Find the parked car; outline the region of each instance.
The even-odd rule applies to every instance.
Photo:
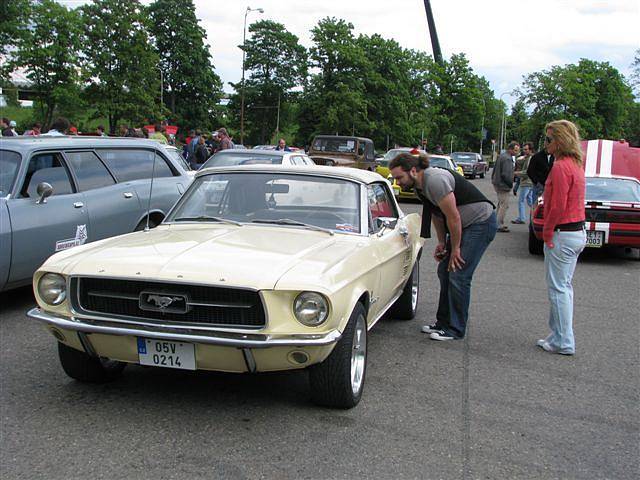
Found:
[[[252,149],[257,150],[275,150],[276,146],[277,145],[257,145],[252,148]]]
[[[479,153],[469,152],[453,152],[450,156],[457,165],[462,168],[464,176],[473,179],[477,176],[484,178],[486,173],[488,170],[488,165]]]
[[[157,141],[134,138],[69,137],[15,137],[3,138],[0,147],[0,291],[29,284],[36,269],[53,253],[79,245],[145,228],[148,216],[150,228],[159,224],[192,180],[184,166]],[[149,201],[152,174],[154,178],[151,201]]]
[[[350,167],[374,171],[376,166],[375,151],[373,141],[367,138],[343,136],[320,135],[315,137],[308,152],[309,155],[317,165],[346,167]]]
[[[201,168],[218,167],[236,165],[265,164],[282,165],[314,165],[313,160],[302,152],[290,152],[270,150],[271,151],[265,151],[250,149],[240,151],[228,149],[220,151],[211,156],[203,165]]]
[[[462,169],[453,162],[450,157],[443,155],[429,154],[429,163],[431,167],[447,169],[453,173],[463,176]],[[413,188],[402,189],[391,175],[387,178],[391,182],[394,193],[398,199],[419,200]]]
[[[237,373],[308,369],[312,399],[319,404],[343,408],[355,407],[362,395],[368,356],[367,332],[385,315],[407,320],[415,317],[419,291],[419,260],[423,244],[420,234],[420,215],[401,213],[387,182],[375,173],[352,169],[250,165],[199,170],[192,185],[162,224],[154,230],[122,236],[54,255],[33,276],[38,307],[28,312],[29,317],[42,321],[57,340],[61,365],[68,375],[80,381],[99,382],[116,378],[127,363],[192,370],[218,370]]]
[[[186,160],[182,155],[179,149],[173,145],[163,145],[164,148],[168,153],[175,161],[180,163],[188,175],[194,176],[196,171],[192,169]]]
[[[379,174],[385,178],[388,178],[390,173],[389,170],[389,164],[391,160],[401,153],[408,153],[414,149],[407,147],[400,147],[396,148],[387,151],[383,157],[377,159],[377,165],[375,171]],[[426,153],[424,150],[418,150],[421,152]]]
[[[625,143],[606,140],[591,140],[582,142],[586,183],[585,208],[587,242],[586,246],[590,248],[600,248],[606,246],[614,246],[632,248],[640,248],[640,148],[634,148]],[[544,223],[544,205],[541,198],[533,211],[529,229],[529,250],[531,254],[543,254],[542,230]]]

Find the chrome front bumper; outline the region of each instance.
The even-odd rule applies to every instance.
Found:
[[[168,328],[147,328],[130,324],[124,324],[110,323],[107,318],[91,319],[58,316],[44,312],[39,308],[33,308],[27,312],[27,316],[44,323],[61,329],[89,333],[95,333],[124,336],[136,336],[163,340],[184,341],[194,343],[229,346],[241,348],[264,348],[286,346],[296,347],[313,346],[324,346],[333,344],[341,338],[341,333],[337,330],[332,330],[328,333],[318,334],[276,335],[230,332],[221,330],[209,331],[194,331],[184,327]]]

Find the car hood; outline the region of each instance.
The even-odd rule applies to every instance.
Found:
[[[260,289],[272,289],[283,275],[294,266],[307,262],[313,263],[316,272],[328,270],[357,247],[357,236],[335,235],[303,229],[257,225],[247,225],[239,227],[228,225],[174,225],[160,226],[148,232],[137,232],[74,248],[51,257],[43,266],[43,270],[60,272],[68,275],[89,276],[120,277],[212,284]],[[343,243],[336,249],[336,255],[320,254],[335,246],[338,242]],[[324,264],[318,269],[319,262]]]

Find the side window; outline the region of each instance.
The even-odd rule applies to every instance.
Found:
[[[363,142],[359,142],[358,144],[358,148],[357,155],[362,156],[364,155],[365,151],[365,143]]]
[[[129,181],[143,179],[150,179],[152,175],[156,178],[173,176],[173,173],[162,156],[149,150],[115,149],[101,149],[97,151],[102,159],[115,174],[119,182]]]
[[[376,218],[387,217],[397,218],[398,216],[393,203],[386,189],[380,184],[374,184],[369,186],[368,187],[368,200],[371,223],[374,231],[377,230],[377,225]]]
[[[311,158],[307,156],[303,156],[304,161],[306,165],[315,165],[315,164]]]
[[[292,155],[291,160],[294,165],[303,165],[305,164],[304,160],[302,156],[293,156]]]
[[[25,179],[19,195],[23,197],[38,198],[37,191],[37,185],[42,182],[46,182],[52,185],[53,189],[53,195],[60,195],[72,193],[73,190],[70,178],[66,168],[59,153],[46,153],[33,156],[30,160]]]
[[[97,156],[92,152],[65,152],[70,162],[78,182],[79,191],[86,191],[107,186],[113,185],[115,181],[107,169]]]

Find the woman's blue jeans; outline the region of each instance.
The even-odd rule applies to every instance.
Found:
[[[462,230],[461,245],[461,255],[465,263],[463,268],[454,272],[448,272],[449,256],[440,261],[437,270],[440,283],[440,292],[436,326],[457,338],[461,338],[465,336],[470,301],[472,276],[486,249],[495,237],[498,226],[495,212],[493,212],[489,219],[483,223],[473,224]],[[446,247],[450,252],[450,244]]]
[[[549,248],[545,242],[544,249],[544,259],[546,280],[548,288],[548,295],[550,304],[549,325],[551,333],[546,339],[551,346],[565,353],[575,353],[575,343],[572,325],[573,321],[573,293],[572,280],[579,254],[583,251],[586,241],[586,234],[584,230],[578,231],[554,231],[553,239],[554,249]]]

